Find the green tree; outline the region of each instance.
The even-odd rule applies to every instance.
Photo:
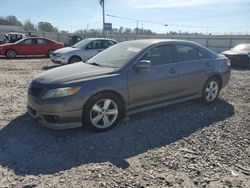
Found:
[[[5,18],[1,17],[0,18],[0,25],[11,25]]]
[[[46,22],[39,22],[38,25],[38,29],[45,32],[58,32],[58,29],[51,24],[52,23]]]
[[[6,20],[11,24],[9,25],[22,26],[22,23],[14,16],[12,15],[10,15],[6,17]]]

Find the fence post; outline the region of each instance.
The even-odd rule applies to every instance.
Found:
[[[206,40],[206,46],[208,49],[209,43],[209,37],[207,35]]]
[[[232,48],[232,37],[230,37],[229,44],[229,48]]]

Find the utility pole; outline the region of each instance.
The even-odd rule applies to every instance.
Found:
[[[136,20],[136,35],[138,35],[138,20]]]
[[[105,37],[105,0],[100,0],[99,3],[100,4],[102,8],[103,20],[103,37]]]

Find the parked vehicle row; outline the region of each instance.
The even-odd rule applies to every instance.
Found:
[[[63,44],[47,38],[41,37],[27,37],[21,33],[6,33],[4,41],[0,41],[0,49],[0,54],[9,58],[13,58],[19,55],[44,55],[49,56],[54,63],[61,64],[69,64],[82,61],[86,61],[103,50],[113,45],[119,43],[113,39],[103,38],[91,38],[80,40],[83,39],[79,36],[74,35],[69,37],[69,41],[72,46],[63,48]],[[250,68],[250,44],[240,44],[229,50],[224,51],[221,54],[226,56],[230,61],[232,67],[236,66]],[[7,43],[5,44],[1,44],[2,43]]]
[[[31,116],[37,119],[44,126],[56,129],[62,129],[80,127],[84,126],[95,131],[105,131],[115,126],[125,114],[129,115],[151,109],[188,100],[199,98],[204,102],[209,104],[215,101],[221,89],[229,82],[230,76],[230,62],[225,56],[219,55],[200,45],[192,42],[177,40],[155,40],[139,40],[122,42],[114,45],[101,52],[89,59],[85,63],[80,62],[65,66],[61,66],[44,72],[35,77],[29,85],[28,94],[28,111]],[[93,39],[83,41],[77,45],[85,46],[85,51],[89,43],[93,47],[95,43]],[[100,40],[99,45],[103,44]]]

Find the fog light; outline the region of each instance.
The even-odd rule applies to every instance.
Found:
[[[59,118],[59,116],[53,115],[43,115],[44,119],[48,122],[50,123],[54,123],[58,122]]]

